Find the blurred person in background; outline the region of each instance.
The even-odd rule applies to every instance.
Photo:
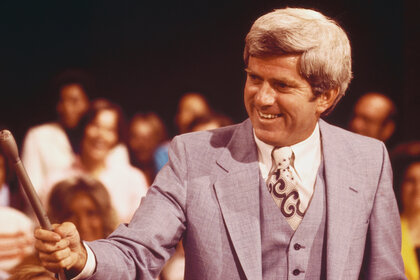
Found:
[[[213,112],[209,114],[201,117],[196,118],[189,126],[189,131],[192,132],[198,131],[209,130],[218,128],[234,124],[233,120],[231,118],[224,114]]]
[[[353,109],[352,117],[349,124],[349,129],[354,132],[363,135],[378,139],[386,143],[390,139],[394,132],[396,127],[395,117],[396,113],[396,107],[393,101],[387,96],[381,93],[375,92],[368,92],[360,97],[356,103]]]
[[[24,137],[21,154],[22,161],[36,190],[39,191],[46,182],[47,178],[56,172],[59,172],[70,167],[74,161],[75,154],[79,152],[79,145],[83,132],[79,127],[80,121],[89,108],[90,101],[89,96],[92,86],[92,82],[90,78],[84,71],[70,69],[62,73],[55,78],[53,83],[54,92],[56,92],[58,99],[56,106],[56,110],[58,117],[57,121],[47,123],[35,126],[29,129]],[[128,162],[128,152],[125,146],[119,144],[109,155],[108,161],[113,162]]]
[[[92,241],[98,239],[105,238],[117,227],[118,223],[117,217],[108,192],[102,183],[92,177],[85,175],[81,175],[62,180],[56,183],[52,189],[46,206],[47,214],[50,219],[51,223],[61,223],[69,221],[73,223],[81,234],[81,238],[86,241]],[[26,256],[17,266],[10,270],[11,277],[8,279],[37,279],[32,277],[48,277],[40,279],[50,279],[51,273],[41,266],[40,260],[36,254]]]
[[[33,254],[34,252],[34,240],[33,235],[34,225],[31,219],[21,212],[13,208],[9,207],[0,206],[0,279],[6,279],[13,268],[25,258]]]
[[[28,264],[21,267],[8,278],[6,279],[9,280],[56,280],[54,273],[51,272],[47,270],[47,269],[40,265],[30,264]]]
[[[414,157],[411,156],[399,161],[399,163],[395,165],[395,182],[399,185],[400,197],[401,219],[402,241],[402,254],[405,268],[405,272],[409,280],[416,280],[420,279],[420,226],[420,154]]]
[[[50,193],[47,206],[47,211],[52,223],[62,223],[68,221],[73,222],[80,233],[83,240],[88,241],[92,241],[98,239],[105,238],[115,229],[118,224],[116,213],[112,205],[110,196],[104,185],[99,181],[89,176],[78,176],[66,179],[55,184]]]
[[[36,190],[39,191],[45,182],[46,178],[52,173],[67,168],[72,164],[77,143],[80,141],[81,135],[77,128],[80,120],[89,108],[88,88],[87,76],[83,71],[75,70],[68,70],[57,76],[54,80],[54,84],[53,88],[57,95],[58,99],[56,106],[56,110],[58,117],[57,121],[50,122],[33,127],[28,130],[23,141],[21,155],[22,161],[27,171]]]
[[[18,182],[17,177],[12,167],[3,150],[0,147],[0,206],[5,206],[12,207],[26,213],[29,211],[29,206],[26,202],[26,198],[24,194],[20,188]]]
[[[190,132],[190,128],[191,124],[195,119],[209,115],[213,112],[207,100],[203,94],[196,92],[188,92],[181,96],[178,102],[176,116],[175,114],[174,120],[177,132],[177,134],[182,134]],[[165,142],[157,148],[154,157],[155,164],[158,171],[167,163],[168,159],[168,152],[169,142]]]
[[[40,193],[41,198],[45,201],[53,185],[59,181],[69,177],[81,174],[87,174],[97,179],[103,183],[110,195],[113,206],[116,209],[120,222],[128,222],[137,208],[142,198],[146,193],[148,185],[145,177],[142,171],[132,166],[128,161],[125,163],[119,161],[113,162],[108,160],[109,155],[117,145],[125,143],[126,139],[126,127],[123,112],[119,106],[105,99],[98,99],[93,101],[89,110],[83,118],[80,125],[83,133],[79,148],[80,152],[75,159],[70,167],[54,174],[48,179],[48,183],[43,186]]]
[[[148,185],[151,185],[156,175],[157,171],[154,159],[154,154],[157,148],[166,141],[168,140],[166,128],[161,118],[155,112],[150,112],[148,113],[138,113],[133,116],[130,122],[129,127],[128,144],[131,163],[143,171],[147,179]]]
[[[210,114],[212,110],[206,98],[200,93],[194,92],[190,92],[184,94],[179,100],[176,114],[175,119],[175,124],[179,135],[187,132],[190,125],[196,118],[204,116]]]

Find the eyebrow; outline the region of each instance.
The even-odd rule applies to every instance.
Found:
[[[271,83],[284,83],[291,87],[298,87],[298,82],[297,84],[295,80],[292,80],[286,77],[283,77],[280,79],[275,78],[269,79],[270,84]],[[261,76],[259,75],[250,69],[248,68],[243,69],[249,74],[254,74],[252,75]]]

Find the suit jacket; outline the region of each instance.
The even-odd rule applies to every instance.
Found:
[[[259,193],[260,175],[257,150],[253,135],[251,123],[249,119],[240,124],[215,130],[182,135],[175,137],[171,144],[168,163],[160,172],[129,225],[122,225],[106,240],[89,243],[97,258],[97,269],[92,279],[154,279],[180,239],[183,239],[186,258],[185,279],[248,279],[253,280],[262,278]],[[405,279],[400,249],[401,245],[401,234],[398,211],[392,187],[392,174],[387,152],[382,142],[351,133],[320,120],[320,127],[325,174],[327,215],[326,220],[326,275],[328,279]]]

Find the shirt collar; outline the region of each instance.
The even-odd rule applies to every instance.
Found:
[[[314,130],[310,136],[304,140],[291,146],[290,146],[295,155],[294,166],[300,178],[305,169],[304,167],[305,163],[312,162],[319,165],[321,152],[320,151],[321,148],[320,143],[320,135],[319,126],[317,122]],[[268,144],[264,142],[257,138],[254,130],[254,138],[258,149],[258,153],[260,166],[264,180],[266,178],[272,164],[271,153],[274,146]]]

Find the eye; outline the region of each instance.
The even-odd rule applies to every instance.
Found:
[[[258,82],[262,80],[258,75],[248,72],[247,71],[247,76],[250,81],[254,82]]]
[[[288,89],[289,87],[289,85],[283,82],[275,82],[273,86],[277,89],[280,90]]]

